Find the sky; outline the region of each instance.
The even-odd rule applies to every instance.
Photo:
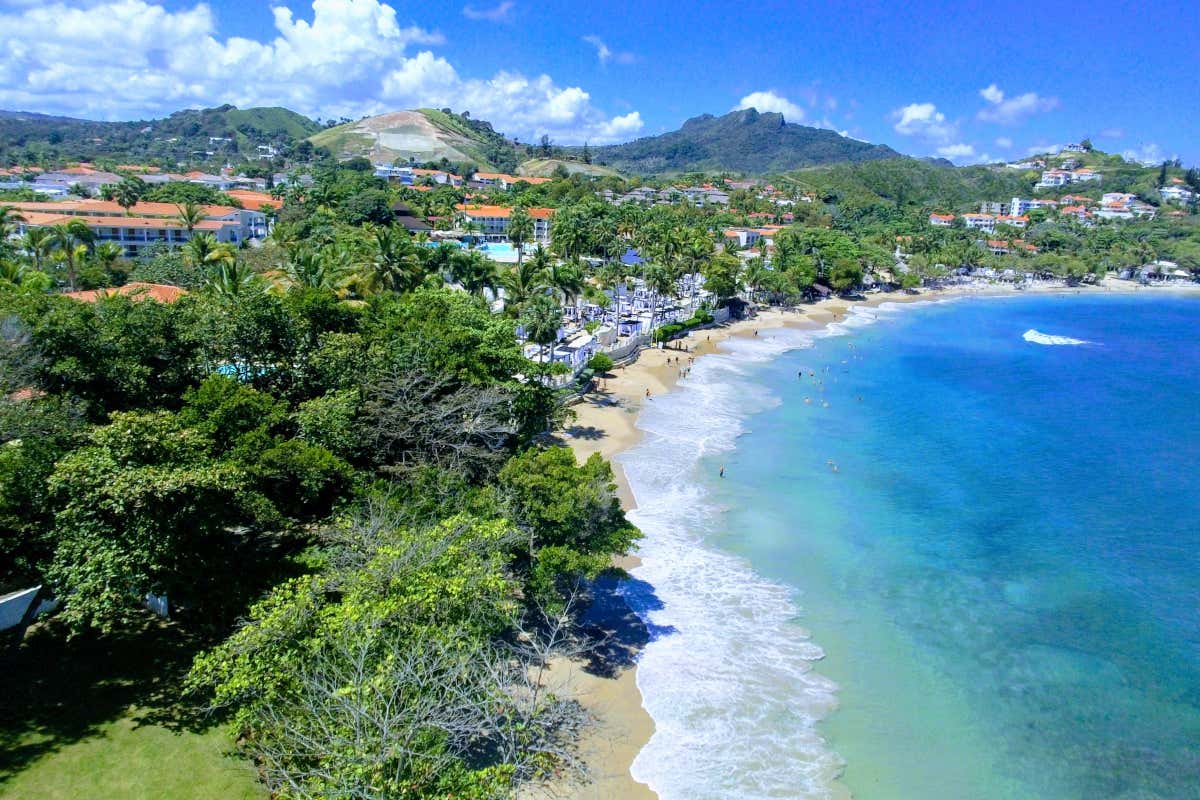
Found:
[[[917,156],[942,156],[960,164],[1013,160],[1089,136],[1097,148],[1145,161],[1178,157],[1188,164],[1200,163],[1200,3],[1183,1],[1014,4],[955,2],[681,2],[677,0],[472,0],[465,2],[366,0],[0,0],[0,108],[100,119],[147,119],[188,107],[282,105],[315,118],[334,119],[428,106],[464,111],[525,142],[547,135],[559,144],[606,144],[674,130],[689,117],[747,107],[782,112],[788,121],[824,127]]]

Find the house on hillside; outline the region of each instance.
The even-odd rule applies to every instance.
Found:
[[[930,225],[938,227],[951,227],[955,218],[955,214],[944,214],[932,213],[928,218]]]

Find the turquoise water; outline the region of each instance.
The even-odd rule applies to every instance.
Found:
[[[958,302],[871,312],[801,350],[805,337],[785,332],[733,345],[737,354],[702,359],[681,392],[659,401],[641,417],[648,441],[622,459],[640,506],[634,517],[647,531],[646,559],[628,593],[655,630],[638,677],[659,730],[633,768],[664,797],[833,797],[841,785],[860,798],[1200,798],[1200,486],[1200,299],[1167,297],[1055,296]],[[734,608],[711,616],[702,617],[703,604]]]

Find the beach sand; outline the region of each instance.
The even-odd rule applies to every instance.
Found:
[[[597,452],[608,460],[639,443],[642,434],[635,424],[643,406],[674,388],[689,360],[715,352],[723,341],[734,336],[750,336],[782,326],[813,330],[845,319],[854,307],[875,307],[888,302],[910,303],[973,296],[1017,295],[1035,293],[1097,293],[1169,290],[1145,289],[1110,279],[1095,287],[1066,288],[1053,286],[1020,291],[996,286],[960,287],[909,294],[904,292],[880,293],[856,300],[833,298],[801,306],[795,310],[760,309],[754,317],[696,331],[661,348],[644,349],[632,363],[617,367],[606,377],[598,378],[595,389],[572,407],[575,416],[558,435],[561,442],[571,447],[580,461]],[[614,590],[620,579],[619,573],[598,582],[595,601],[585,617],[584,624],[608,634],[611,645],[602,663],[555,663],[552,673],[554,685],[572,693],[596,719],[596,725],[582,739],[579,755],[589,768],[588,782],[566,781],[556,785],[532,787],[527,796],[605,800],[612,798],[651,800],[657,795],[629,773],[633,761],[654,732],[653,720],[643,707],[636,679],[636,655],[647,639],[644,625]],[[635,499],[618,463],[612,463],[619,498],[627,511],[635,508]],[[616,568],[634,569],[640,563],[635,554],[615,560]]]

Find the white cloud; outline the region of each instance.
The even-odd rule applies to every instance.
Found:
[[[936,152],[940,156],[951,159],[958,158],[965,158],[974,157],[976,153],[975,149],[972,145],[964,143],[958,143],[937,148]]]
[[[426,51],[402,62],[401,66],[383,77],[382,97],[397,106],[448,106],[461,110],[469,110],[474,117],[489,120],[500,129],[519,134],[529,140],[545,133],[560,141],[606,143],[621,140],[639,132],[643,125],[639,112],[635,111],[609,119],[591,104],[589,93],[578,87],[560,87],[547,75],[529,78],[519,73],[502,71],[487,80],[462,78],[447,60]]]
[[[799,106],[772,90],[754,92],[743,97],[733,110],[753,108],[760,112],[771,113],[782,113],[786,121],[801,122],[805,116],[804,111]]]
[[[1006,99],[1006,94],[994,83],[979,92],[981,96],[989,105],[978,112],[977,117],[981,121],[1005,124],[1015,124],[1037,113],[1047,112],[1056,109],[1059,105],[1058,99],[1053,97],[1041,97],[1037,93],[1031,92]]]
[[[1056,154],[1062,151],[1065,146],[1062,144],[1040,144],[1026,148],[1026,155],[1031,156],[1045,154]]]
[[[1133,149],[1128,149],[1122,152],[1122,157],[1127,161],[1137,162],[1146,166],[1156,166],[1167,160],[1172,160],[1174,156],[1169,157],[1165,156],[1160,146],[1155,143],[1149,143]]]
[[[462,11],[463,15],[472,20],[497,22],[507,20],[515,5],[514,0],[504,0],[496,6],[489,8],[481,8],[471,5],[466,5]]]
[[[954,122],[948,121],[943,113],[938,111],[934,103],[914,103],[895,110],[888,117],[894,121],[893,129],[902,135],[918,137],[932,142],[949,143],[957,136],[958,127]]]
[[[604,41],[597,36],[593,35],[581,37],[586,43],[590,44],[596,49],[599,62],[602,66],[606,66],[610,61],[614,61],[619,64],[633,64],[636,60],[636,56],[628,52],[613,52]]]
[[[1099,136],[1108,139],[1120,139],[1124,137],[1125,132],[1122,128],[1116,127],[1111,127],[1105,129],[1100,132]]]
[[[638,132],[642,124],[636,111],[610,118],[594,106],[582,87],[560,87],[546,74],[533,79],[505,70],[487,80],[461,77],[450,62],[426,50],[410,56],[410,48],[444,44],[441,33],[398,21],[395,8],[379,0],[311,0],[311,20],[301,19],[283,5],[272,8],[275,36],[258,40],[240,37],[220,38],[217,17],[205,2],[173,11],[155,0],[94,0],[86,4],[57,1],[14,7],[11,0],[0,0],[0,107],[99,118],[139,118],[159,116],[182,107],[231,103],[241,106],[282,105],[314,117],[353,117],[418,105],[450,106],[490,120],[498,129],[528,138],[547,131],[563,141],[612,140]],[[511,1],[478,13],[509,13]]]
[[[980,95],[987,101],[992,104],[998,104],[1002,102],[1004,98],[1004,93],[999,89],[997,85],[993,83],[984,89],[980,91]]]
[[[999,137],[995,139],[995,144],[998,148],[1007,149],[1011,149],[1013,146],[1013,140],[1008,137]]]

